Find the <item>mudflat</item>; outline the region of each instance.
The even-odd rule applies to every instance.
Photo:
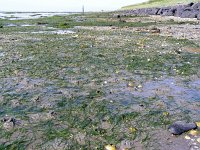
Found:
[[[103,149],[107,145],[112,144],[118,149],[153,150],[157,149],[162,150],[185,150],[200,148],[199,130],[182,134],[173,137],[167,129],[175,121],[200,122],[199,108],[200,94],[200,25],[197,19],[184,19],[169,17],[141,16],[132,16],[116,17],[122,12],[106,12],[104,13],[90,13],[43,17],[32,19],[16,19],[4,18],[0,19],[0,141],[0,149]]]

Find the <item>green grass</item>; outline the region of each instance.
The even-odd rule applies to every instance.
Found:
[[[191,2],[192,1],[188,0],[169,0],[171,1],[167,0],[150,0],[147,2],[141,3],[139,4],[126,6],[122,7],[122,10],[134,9],[143,8],[158,7],[170,6],[180,4],[187,4]],[[193,0],[192,2],[200,2],[200,0]]]

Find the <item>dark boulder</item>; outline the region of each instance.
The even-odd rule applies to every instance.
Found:
[[[186,123],[182,121],[178,121],[169,126],[169,128],[168,128],[171,133],[175,135],[179,135],[190,130],[198,128],[196,127],[198,126],[194,123]]]
[[[194,3],[192,2],[187,5],[188,6],[190,7],[194,5]]]

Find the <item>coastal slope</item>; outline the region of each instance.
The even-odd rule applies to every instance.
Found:
[[[148,0],[150,1],[134,5],[130,5],[122,7],[121,9],[124,10],[134,9],[143,8],[157,7],[170,6],[180,4],[187,4],[191,2],[192,1],[188,0],[170,0],[172,1],[166,0]],[[200,0],[193,0],[192,2],[200,2]]]

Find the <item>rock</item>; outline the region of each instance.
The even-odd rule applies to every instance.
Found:
[[[182,15],[181,13],[179,17],[184,18],[197,18],[198,12],[198,11],[186,9],[186,10],[182,12]]]
[[[161,32],[159,28],[155,27],[153,27],[149,29],[149,32],[152,33],[160,33]]]
[[[135,11],[137,15],[145,15],[145,9],[139,9]]]
[[[119,14],[114,14],[113,17],[116,18],[121,18],[121,15]]]
[[[142,13],[146,15],[156,15],[157,13],[160,9],[158,8],[148,8],[144,9]]]
[[[157,15],[164,15],[162,14],[166,12],[170,9],[166,8],[161,8],[157,13]]]
[[[117,18],[121,18],[121,16],[119,15],[117,15]]]
[[[169,9],[165,11],[164,11],[162,15],[165,16],[174,16],[176,12],[176,9],[174,8],[170,8],[172,9]]]
[[[190,130],[198,128],[196,127],[198,126],[194,123],[186,123],[182,121],[178,121],[169,126],[169,128],[168,128],[171,133],[175,135],[179,135]]]
[[[148,15],[156,15],[157,13],[160,9],[161,8],[152,8],[148,10]]]
[[[191,7],[195,10],[200,10],[200,2],[195,4]]]
[[[163,8],[161,8],[157,13],[157,15],[161,15],[163,12]]]
[[[47,25],[47,23],[45,22],[37,22],[37,25]]]
[[[174,16],[184,18],[199,18],[198,14],[200,14],[200,2],[198,3],[194,3],[192,2],[186,5],[171,6],[167,7],[157,8],[143,8],[129,11],[128,14],[142,15],[155,15],[170,16]]]
[[[188,6],[190,7],[194,5],[194,3],[192,2],[187,5]]]
[[[16,124],[16,119],[14,118],[10,118],[6,117],[1,120],[3,123],[3,125],[4,129],[9,130],[13,129]]]
[[[174,16],[179,17],[180,17],[186,7],[185,5],[178,5],[180,6],[176,6],[176,11]]]
[[[197,20],[200,20],[200,12],[197,16]]]

